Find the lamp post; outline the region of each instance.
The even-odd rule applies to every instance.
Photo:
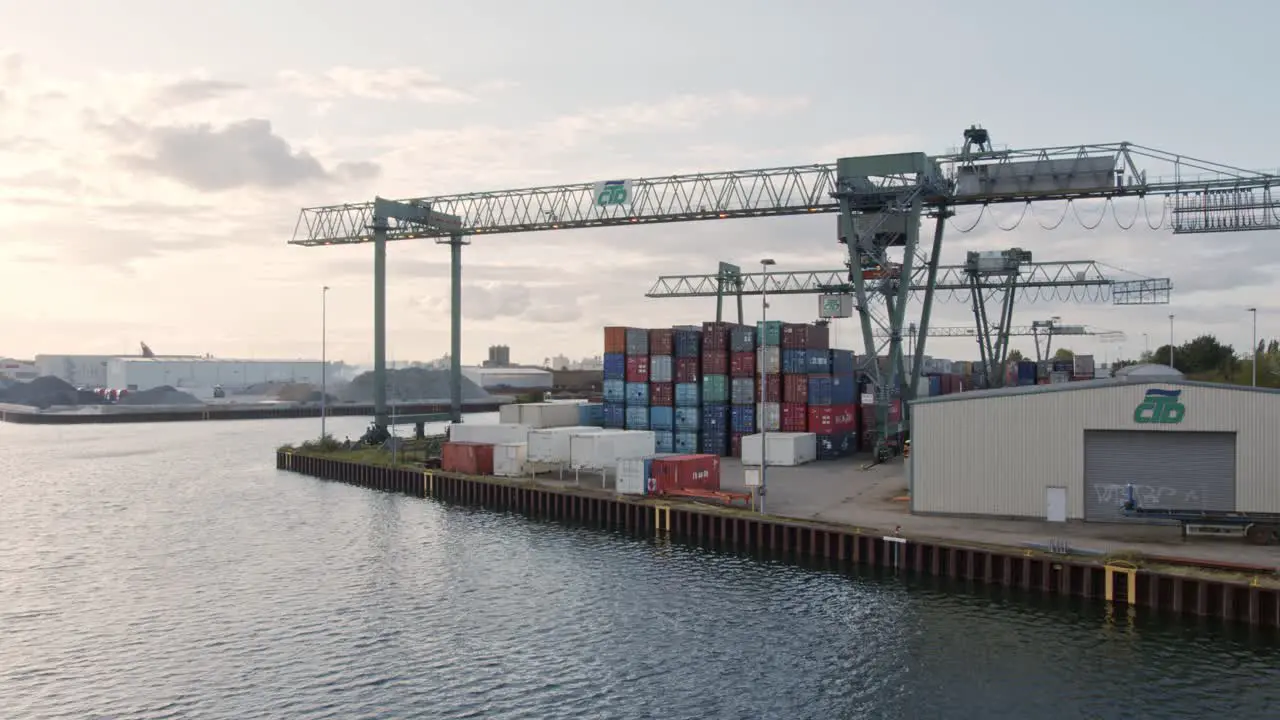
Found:
[[[1257,368],[1259,357],[1257,335],[1257,307],[1247,309],[1252,314],[1252,343],[1253,347],[1252,356],[1252,386],[1257,387]]]
[[[759,489],[759,508],[761,514],[766,514],[767,475],[767,429],[765,408],[767,401],[768,376],[765,361],[768,334],[767,329],[767,275],[769,267],[776,265],[775,261],[769,257],[760,261],[763,276],[761,285],[762,309],[760,340],[759,371],[761,378],[761,398],[759,416],[761,452],[760,480]]]
[[[326,422],[327,418],[327,293],[330,288],[326,284],[322,289],[322,352],[321,375],[322,392],[321,403],[321,440],[325,438],[327,434]]]
[[[1172,369],[1176,369],[1174,363],[1174,314],[1169,315],[1170,328],[1169,351],[1169,364]]]

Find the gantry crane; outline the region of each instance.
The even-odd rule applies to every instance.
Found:
[[[1097,261],[1032,262],[1030,252],[1015,248],[1005,251],[968,253],[964,265],[938,265],[932,286],[933,301],[962,300],[972,304],[976,328],[963,336],[976,338],[987,387],[1000,387],[1003,383],[1015,299],[1085,301],[1110,299],[1114,305],[1168,304],[1173,283],[1167,278],[1115,279]],[[824,318],[851,317],[852,269],[743,273],[738,265],[721,262],[715,275],[660,276],[645,296],[652,298],[717,297],[716,320],[723,318],[724,297],[737,296],[738,323],[743,323],[743,297],[749,295],[821,294],[819,316]],[[917,268],[907,288],[910,297],[928,291],[927,268]],[[865,268],[860,271],[868,279],[901,273],[895,265],[887,268]],[[882,344],[892,337],[887,327],[875,327],[872,336]],[[865,374],[877,360],[872,356],[861,356],[859,367]],[[999,317],[993,322],[987,308],[998,307]],[[926,337],[936,336],[926,329]]]
[[[1279,176],[1189,158],[1129,143],[995,150],[985,129],[974,127],[965,132],[965,146],[957,154],[932,156],[917,152],[840,159],[833,163],[727,172],[703,173],[417,198],[396,202],[386,200],[302,209],[291,243],[302,246],[373,243],[375,263],[374,299],[375,389],[385,389],[385,254],[388,241],[436,237],[451,248],[451,413],[460,420],[461,251],[468,237],[508,233],[823,213],[838,213],[838,240],[846,246],[851,267],[888,266],[887,250],[897,247],[903,253],[902,276],[913,277],[917,266],[928,268],[919,326],[927,338],[937,266],[946,221],[958,207],[1021,203],[1163,197],[1174,234],[1280,229],[1280,203],[1271,195]],[[891,371],[904,377],[901,344],[908,285],[890,277],[868,279],[854,272],[854,292],[867,356],[880,355],[872,326],[886,329]],[[878,451],[882,451],[892,430],[887,424],[887,380],[873,367],[870,379],[876,389]],[[1163,163],[1173,172],[1169,179],[1151,180],[1136,162]],[[389,424],[384,390],[375,397],[375,426]],[[925,216],[935,220],[932,242],[920,243],[920,225]],[[917,358],[925,352],[923,341],[914,349]]]

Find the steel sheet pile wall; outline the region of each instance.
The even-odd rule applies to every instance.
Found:
[[[645,330],[612,326],[604,329],[604,427],[653,430],[657,453],[698,454],[741,457],[741,439],[764,428],[771,431],[810,432],[818,434],[821,459],[847,455],[859,449],[855,358],[851,351],[830,349],[828,327],[772,322],[754,327],[708,321],[699,327]],[[764,389],[759,381],[761,368],[769,375]]]

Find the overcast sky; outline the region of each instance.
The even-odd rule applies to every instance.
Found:
[[[1280,166],[1270,50],[1280,5],[1238,0],[1220,12],[1203,2],[0,1],[0,355],[134,351],[141,339],[159,352],[243,357],[318,357],[321,287],[329,284],[329,356],[365,363],[371,356],[371,247],[289,247],[299,208],[337,203],[699,171],[830,162],[841,156],[906,150],[943,153],[962,142],[961,130],[980,122],[1008,147],[1128,141],[1223,163],[1266,170]],[[602,324],[665,326],[709,319],[715,300],[645,300],[657,275],[714,271],[719,259],[746,264],[775,257],[784,269],[840,266],[832,216],[481,237],[464,254],[464,361],[481,359],[488,344],[506,343],[517,361],[599,353]],[[1242,348],[1250,343],[1248,307],[1257,305],[1261,336],[1280,335],[1277,232],[1176,236],[1140,221],[1127,232],[1110,216],[1087,232],[1073,215],[1051,233],[1061,208],[1042,208],[1008,233],[1020,210],[989,213],[972,233],[970,213],[956,218],[944,249],[944,262],[959,262],[965,250],[1025,247],[1040,260],[1091,259],[1176,283],[1172,306],[1114,308],[1103,304],[1020,304],[1015,323],[1061,315],[1063,321],[1128,332],[1124,347],[1086,341],[1066,343],[1102,356],[1139,352],[1167,341],[1169,312],[1179,339],[1209,331]],[[427,240],[392,244],[389,353],[395,359],[430,359],[448,351],[448,250]],[[815,297],[777,299],[772,316],[813,319]],[[976,359],[973,340],[933,341],[931,355]],[[973,322],[964,302],[938,306],[934,325]],[[837,327],[838,344],[853,348],[854,326]],[[1080,207],[1081,220],[1092,225],[1101,207]],[[1138,207],[1118,209],[1127,226]]]

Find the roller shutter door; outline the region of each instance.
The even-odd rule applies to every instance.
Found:
[[[1084,446],[1085,519],[1089,521],[1136,521],[1124,517],[1121,510],[1127,484],[1132,483],[1140,506],[1210,510],[1235,510],[1236,438],[1234,433],[1126,431],[1085,431]]]

